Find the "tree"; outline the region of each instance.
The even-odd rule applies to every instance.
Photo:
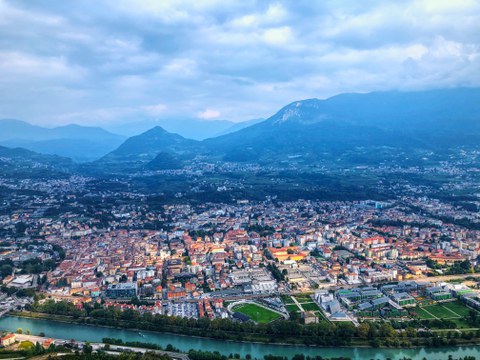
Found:
[[[83,350],[85,354],[92,354],[93,350],[92,346],[91,346],[90,342],[86,342],[84,347]]]
[[[23,222],[20,221],[15,224],[15,231],[17,235],[24,235],[26,230],[27,230],[27,225]]]
[[[368,323],[364,322],[359,325],[357,329],[358,336],[364,338],[368,338],[370,331],[370,326]]]
[[[4,264],[0,266],[0,277],[4,278],[12,274],[13,272],[13,268],[11,265],[7,264]]]

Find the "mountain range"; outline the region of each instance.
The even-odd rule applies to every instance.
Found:
[[[251,162],[265,164],[294,163],[308,165],[319,162],[340,162],[344,164],[354,164],[377,163],[432,156],[443,156],[450,150],[465,147],[478,149],[480,142],[480,88],[460,88],[411,92],[378,92],[362,94],[342,94],[324,100],[314,99],[296,101],[284,107],[268,119],[239,125],[235,131],[202,140],[190,139],[157,126],[143,133],[128,138],[112,151],[94,162],[84,166],[115,172],[135,171],[141,169],[164,169],[181,167],[187,161],[200,158],[212,161]],[[88,128],[91,134],[88,141],[110,137],[120,142],[118,136],[95,128]],[[4,125],[0,132],[0,144],[9,143],[13,137],[18,145],[21,133],[10,132],[6,138]],[[52,141],[43,134],[49,132],[40,128],[38,133],[28,148],[32,149],[37,142]],[[71,127],[47,129],[52,132],[70,132]],[[60,140],[55,138],[56,144],[61,145]],[[69,156],[67,151],[61,155]],[[81,133],[77,127],[75,133]]]
[[[47,128],[30,124],[24,121],[9,119],[0,120],[0,145],[12,148],[23,148],[40,153],[45,154],[57,155],[71,158],[76,161],[81,162],[93,161],[117,148],[125,139],[125,137],[109,132],[99,127],[88,127],[77,125],[69,125],[52,128]]]
[[[256,119],[244,121],[236,123],[228,120],[206,120],[183,118],[179,119],[175,118],[166,118],[168,119],[148,120],[136,120],[121,124],[112,125],[108,128],[115,133],[121,134],[127,136],[136,136],[157,126],[161,127],[167,131],[173,133],[178,134],[188,139],[198,140],[202,140],[234,132],[264,120],[265,119]]]
[[[406,157],[433,152],[441,152],[459,146],[477,147],[480,143],[480,89],[461,88],[415,92],[379,92],[363,94],[342,94],[325,100],[309,99],[291,103],[266,120],[231,133],[201,141],[188,140],[177,135],[173,135],[158,127],[130,139],[99,162],[115,159],[117,166],[123,162],[140,165],[144,165],[161,153],[180,158],[187,159],[200,155],[215,160],[242,162],[276,163],[288,161],[303,162],[307,164],[318,161],[336,161],[340,159],[349,163],[379,162],[402,156]]]

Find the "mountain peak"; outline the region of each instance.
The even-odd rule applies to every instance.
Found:
[[[328,117],[320,111],[324,101],[315,98],[292,102],[283,108],[268,120],[272,124],[297,123],[305,125],[317,123],[324,120]]]

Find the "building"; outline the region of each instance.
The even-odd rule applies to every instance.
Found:
[[[395,293],[390,295],[390,297],[394,302],[403,307],[407,306],[415,306],[416,304],[415,300],[412,296],[405,292],[400,292],[402,293]]]
[[[451,299],[453,297],[451,292],[444,288],[439,286],[434,286],[436,287],[431,287],[426,289],[426,294],[431,298],[434,300],[438,301],[447,300]]]
[[[46,349],[50,348],[51,345],[54,344],[54,339],[48,338],[50,339],[46,339],[42,344],[43,348]]]
[[[11,333],[12,334],[8,334],[0,338],[0,345],[4,347],[10,346],[11,344],[15,343],[16,339],[16,338],[15,334]]]
[[[319,322],[319,318],[316,316],[315,312],[311,311],[306,311],[302,313],[305,324],[314,324]]]
[[[32,286],[33,280],[33,275],[20,275],[16,277],[7,285],[10,287],[24,288],[28,288]]]
[[[109,298],[115,299],[124,298],[131,298],[136,297],[138,292],[137,285],[136,283],[118,283],[120,284],[109,285],[106,291],[106,297]]]

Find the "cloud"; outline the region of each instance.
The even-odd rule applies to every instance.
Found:
[[[198,113],[198,117],[202,119],[208,120],[217,118],[220,116],[220,112],[216,110],[212,109],[205,109],[205,110]]]
[[[388,2],[347,0],[338,2],[255,0],[238,1],[230,0],[137,0],[107,0],[70,2],[60,1],[0,0],[0,117],[14,117],[38,123],[110,123],[162,117],[215,119],[220,117],[236,121],[270,116],[287,103],[300,99],[316,97],[323,98],[343,92],[361,91],[423,89],[460,86],[480,86],[480,2],[473,0],[393,0]]]
[[[148,114],[157,116],[162,114],[163,113],[164,113],[167,108],[167,105],[163,104],[160,103],[160,104],[145,106],[144,108],[145,110]]]

